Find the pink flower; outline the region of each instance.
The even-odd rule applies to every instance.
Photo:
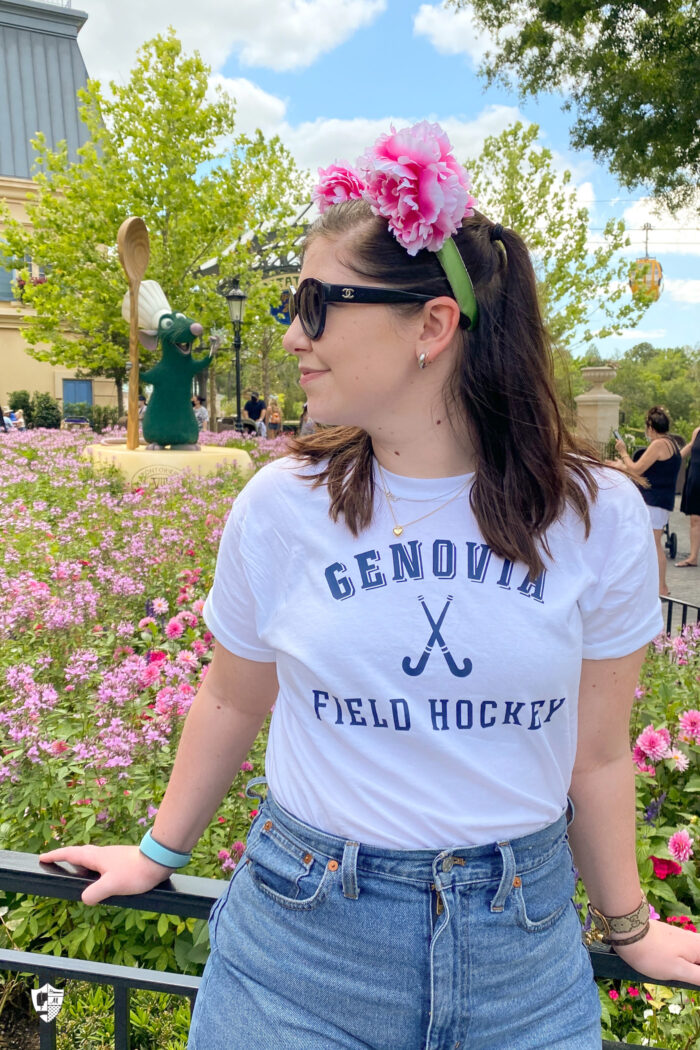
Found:
[[[693,846],[691,837],[689,833],[685,828],[673,833],[668,842],[669,851],[675,860],[681,863],[690,859],[693,855]]]
[[[615,1000],[619,999],[619,992],[614,989],[611,989],[608,994],[609,994],[610,999]]]
[[[162,615],[167,615],[169,607],[167,600],[163,598],[155,598],[152,602],[152,607],[155,613]]]
[[[676,748],[672,749],[668,757],[674,762],[674,769],[678,771],[684,771],[688,769],[689,763],[688,757],[680,749]]]
[[[679,864],[664,858],[659,858],[652,855],[650,858],[652,862],[655,876],[663,881],[670,875],[675,875],[680,874],[682,870]]]
[[[448,137],[438,125],[424,121],[398,132],[392,127],[390,134],[382,135],[358,162],[366,182],[365,199],[369,202],[374,213],[387,219],[390,229],[410,255],[414,255],[424,247],[436,252],[459,227],[464,217],[472,214],[475,201],[470,194],[470,184],[466,172],[453,157]]]
[[[184,632],[183,624],[176,618],[171,618],[166,625],[165,630],[166,637],[170,639],[176,639],[182,636]]]
[[[683,736],[682,738],[689,741],[693,739],[700,744],[700,711],[693,709],[682,713],[679,717],[679,728]]]
[[[667,757],[669,751],[670,737],[669,731],[663,728],[657,730],[652,725],[648,725],[639,735],[636,741],[636,745],[644,754],[650,760],[655,762]]]
[[[635,997],[639,995],[639,989],[635,987],[631,986],[629,986],[627,990],[627,991],[630,996]]]
[[[312,193],[312,199],[317,205],[321,213],[325,212],[330,206],[349,200],[362,198],[364,187],[360,173],[348,165],[343,164],[339,165],[331,164],[327,169],[318,168],[319,181]]]
[[[649,905],[650,917],[651,920],[659,920],[660,916],[652,904]]]
[[[253,764],[246,760],[241,765],[240,769],[244,772],[249,772],[253,771]]]

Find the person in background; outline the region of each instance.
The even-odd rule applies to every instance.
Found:
[[[262,437],[266,437],[266,404],[264,399],[258,397],[257,391],[252,391],[250,398],[243,407],[243,417],[250,420],[255,423],[256,432]]]
[[[22,430],[26,429],[26,422],[25,422],[23,410],[21,408],[16,410],[15,417],[15,428]]]
[[[145,395],[139,395],[138,400],[139,404],[138,411],[138,418],[142,419],[145,414],[147,407],[147,401]]]
[[[207,424],[209,420],[209,413],[206,407],[206,398],[195,395],[192,399],[192,403],[199,430],[201,431]]]
[[[684,560],[676,563],[676,567],[696,567],[698,563],[698,556],[700,552],[700,426],[694,429],[691,439],[680,451],[680,456],[684,458],[689,455],[690,459],[683,490],[680,508],[682,512],[690,517],[690,551],[688,557]]]
[[[661,406],[654,406],[648,410],[645,422],[645,435],[650,445],[635,462],[630,458],[624,440],[618,439],[615,445],[627,473],[637,477],[644,477],[649,484],[640,491],[647,506],[654,535],[659,571],[659,595],[669,596],[666,578],[667,558],[661,542],[663,531],[668,522],[670,511],[674,509],[676,484],[682,461],[678,446],[669,435],[670,421],[668,414]]]
[[[266,411],[266,424],[268,436],[272,439],[280,435],[282,426],[282,416],[279,404],[277,398],[270,398],[269,404]]]

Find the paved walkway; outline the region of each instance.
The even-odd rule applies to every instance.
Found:
[[[667,581],[671,597],[700,606],[700,567],[676,568],[675,563],[669,560],[667,566]],[[671,514],[669,526],[670,532],[675,532],[677,536],[677,550],[676,561],[684,560],[689,552],[689,517],[681,513],[678,509],[680,502],[680,496],[676,497],[676,508]]]

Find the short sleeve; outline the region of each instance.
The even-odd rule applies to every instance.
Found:
[[[596,516],[588,542],[591,546],[591,562],[595,567],[596,579],[578,599],[583,623],[583,646],[582,655],[584,659],[606,659],[623,657],[649,643],[663,628],[659,590],[658,563],[654,538],[647,509],[636,487],[626,479],[599,493],[599,501],[606,504]]]
[[[244,536],[245,500],[238,496],[223,532],[218,553],[213,585],[207,597],[203,611],[203,618],[217,641],[234,654],[257,662],[275,662],[275,652],[264,644],[259,637],[258,626],[261,620],[261,595],[252,587],[246,565],[246,556]]]

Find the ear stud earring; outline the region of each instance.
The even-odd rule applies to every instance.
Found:
[[[424,369],[428,363],[426,352],[422,352],[419,356],[418,360],[418,364],[420,369]]]

